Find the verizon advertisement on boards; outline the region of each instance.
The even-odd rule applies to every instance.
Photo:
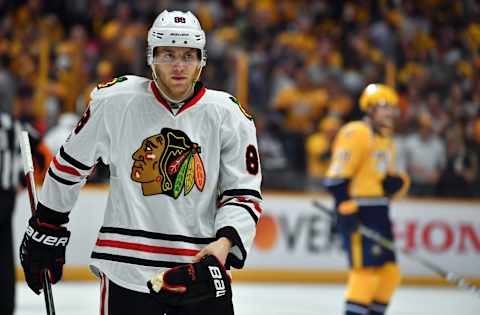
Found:
[[[263,217],[259,222],[257,236],[247,262],[247,269],[258,269],[304,271],[313,270],[317,271],[332,270],[344,271],[346,267],[346,260],[339,241],[331,232],[330,223],[323,214],[312,206],[313,195],[265,194]],[[438,201],[426,201],[407,199],[393,203],[391,216],[394,222],[397,245],[430,260],[447,270],[456,272],[467,277],[480,277],[480,202]],[[69,228],[72,232],[71,240],[67,251],[67,266],[87,266],[91,249],[96,240],[98,230],[101,225],[107,197],[106,190],[87,188],[82,191],[76,206],[70,216]],[[30,212],[27,198],[25,192],[19,195],[14,219],[15,249],[19,246]],[[402,271],[406,275],[431,275],[431,272],[415,262],[398,255]],[[331,206],[331,199],[319,198],[327,206]]]
[[[255,244],[248,261],[248,267],[276,268],[344,270],[346,266],[346,258],[341,249],[340,241],[331,232],[330,223],[321,212],[313,207],[311,197],[285,197],[275,195],[265,197],[263,218],[259,222]],[[393,203],[391,214],[398,246],[430,260],[448,270],[467,276],[476,277],[480,276],[480,203],[467,202],[403,200]],[[408,275],[432,274],[417,263],[398,255],[402,271]],[[330,199],[318,199],[326,205],[330,205]]]

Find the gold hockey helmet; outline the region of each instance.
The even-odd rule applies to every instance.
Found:
[[[360,97],[359,104],[362,111],[367,112],[369,107],[377,105],[386,105],[396,107],[398,106],[399,98],[397,92],[392,88],[386,85],[377,83],[375,84],[370,84],[365,88]]]

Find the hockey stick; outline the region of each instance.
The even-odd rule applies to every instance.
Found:
[[[37,197],[34,176],[34,170],[32,157],[30,144],[28,135],[28,131],[22,131],[20,141],[21,149],[21,153],[23,161],[24,172],[26,180],[29,197],[30,204],[32,215],[35,213],[37,205]],[[46,269],[42,271],[41,278],[45,301],[46,310],[48,315],[55,315],[55,309],[53,299],[51,284],[49,280],[48,270]]]
[[[480,297],[480,288],[472,284],[468,283],[465,279],[454,273],[446,270],[424,258],[408,251],[395,245],[393,241],[387,239],[377,232],[361,224],[359,226],[359,232],[364,236],[374,241],[381,246],[394,252],[399,251],[404,255],[444,278],[448,282],[454,284],[458,287],[470,291]],[[313,201],[313,206],[327,216],[330,221],[334,220],[334,212],[323,204],[317,201]]]

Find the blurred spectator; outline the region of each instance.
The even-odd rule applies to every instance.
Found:
[[[298,154],[305,151],[304,143],[306,135],[314,130],[314,124],[319,120],[326,108],[327,94],[325,90],[314,86],[308,74],[303,67],[296,68],[294,74],[295,82],[293,86],[285,88],[278,93],[273,102],[273,109],[279,113],[282,117],[283,139],[290,167],[300,174],[304,176],[306,163],[304,154]]]
[[[460,85],[458,83],[452,85],[450,89],[449,96],[447,100],[447,108],[449,115],[449,117],[453,120],[461,119],[467,117],[468,115],[466,111],[466,102],[464,98],[464,94]]]
[[[423,113],[418,118],[419,131],[407,136],[403,147],[405,156],[406,168],[411,177],[411,181],[410,194],[420,196],[430,196],[434,195],[439,178],[445,167],[446,161],[445,145],[439,137],[434,134],[432,127],[432,119],[429,114]]]
[[[80,118],[75,114],[71,113],[65,113],[60,115],[57,125],[50,129],[46,134],[44,140],[50,151],[55,154],[60,148],[77,124]]]
[[[54,126],[62,113],[83,111],[92,87],[101,81],[110,80],[119,73],[136,73],[148,76],[150,71],[145,64],[145,37],[148,23],[153,17],[151,13],[175,7],[192,11],[199,16],[210,40],[208,44],[209,62],[201,78],[210,86],[239,96],[238,89],[248,89],[248,107],[269,122],[258,134],[267,133],[266,138],[281,142],[284,157],[289,160],[285,171],[301,178],[306,172],[306,138],[317,131],[317,123],[327,116],[338,116],[344,123],[360,117],[354,101],[369,82],[384,82],[395,87],[401,94],[400,106],[402,114],[398,125],[400,134],[418,134],[416,118],[424,113],[431,116],[433,133],[445,140],[451,126],[463,121],[471,126],[480,109],[480,5],[477,1],[332,1],[286,0],[198,1],[190,0],[176,3],[170,0],[108,1],[30,1],[0,1],[0,106],[10,108],[20,119],[30,121],[42,134]],[[473,132],[461,135],[468,150],[475,144]],[[237,64],[245,56],[247,74],[238,71]],[[287,188],[292,181],[280,179],[271,184]],[[238,81],[239,76],[249,77],[247,82]],[[16,85],[20,95],[13,98]],[[26,94],[25,85],[31,90]]]
[[[333,116],[328,116],[320,121],[317,131],[308,136],[306,142],[307,164],[307,173],[309,182],[308,187],[313,191],[318,191],[323,186],[322,181],[330,163],[332,143],[334,138],[341,126],[341,121],[337,118]]]
[[[8,55],[0,53],[0,112],[7,113],[11,115],[13,111],[13,103],[15,92],[15,86],[14,79],[9,70],[10,64],[10,58]]]
[[[472,184],[474,188],[473,195],[474,196],[480,197],[480,166],[478,166],[480,163],[480,112],[478,117],[472,121],[471,132],[469,138],[467,138],[467,142],[466,146],[473,154],[477,162],[477,169],[475,176],[474,182]]]
[[[16,106],[16,115],[21,123],[30,125],[42,135],[46,132],[47,126],[43,120],[38,117],[35,113],[34,106],[34,90],[29,84],[25,84],[19,87],[17,94],[15,108]]]
[[[308,73],[304,67],[300,66],[294,70],[294,85],[283,89],[276,94],[273,104],[273,109],[282,114],[283,118],[283,127],[288,132],[306,134],[313,131],[315,122],[320,118],[326,109],[327,93],[324,89],[316,87],[313,83]]]
[[[352,112],[354,103],[351,96],[346,93],[345,89],[335,80],[332,80],[326,84],[326,86],[328,93],[328,106],[329,114],[331,115],[340,117],[342,120],[346,120]]]
[[[435,92],[430,92],[427,96],[426,101],[426,105],[423,110],[430,114],[432,117],[432,127],[435,134],[439,135],[444,134],[448,126],[450,120],[448,115],[445,110],[440,100],[440,96]]]
[[[461,134],[458,130],[453,129],[447,136],[447,155],[446,166],[442,173],[439,181],[437,194],[441,196],[454,197],[463,197],[472,196],[475,188],[474,185],[478,170],[478,162],[477,157],[471,150],[467,150]]]
[[[262,185],[269,187],[272,189],[283,189],[287,188],[285,184],[286,179],[289,175],[288,160],[286,156],[284,148],[279,136],[278,129],[274,127],[272,122],[267,121],[265,117],[259,116],[255,120],[258,136],[258,142],[259,154],[261,159],[262,173],[263,176]]]

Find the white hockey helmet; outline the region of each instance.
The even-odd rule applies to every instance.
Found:
[[[206,41],[206,37],[196,16],[189,11],[188,12],[176,11],[169,11],[165,10],[158,15],[148,33],[147,44],[147,62],[150,67],[153,63],[153,52],[155,47],[165,46],[168,47],[183,47],[200,49],[201,57],[200,67],[205,67],[207,57],[205,47]]]

